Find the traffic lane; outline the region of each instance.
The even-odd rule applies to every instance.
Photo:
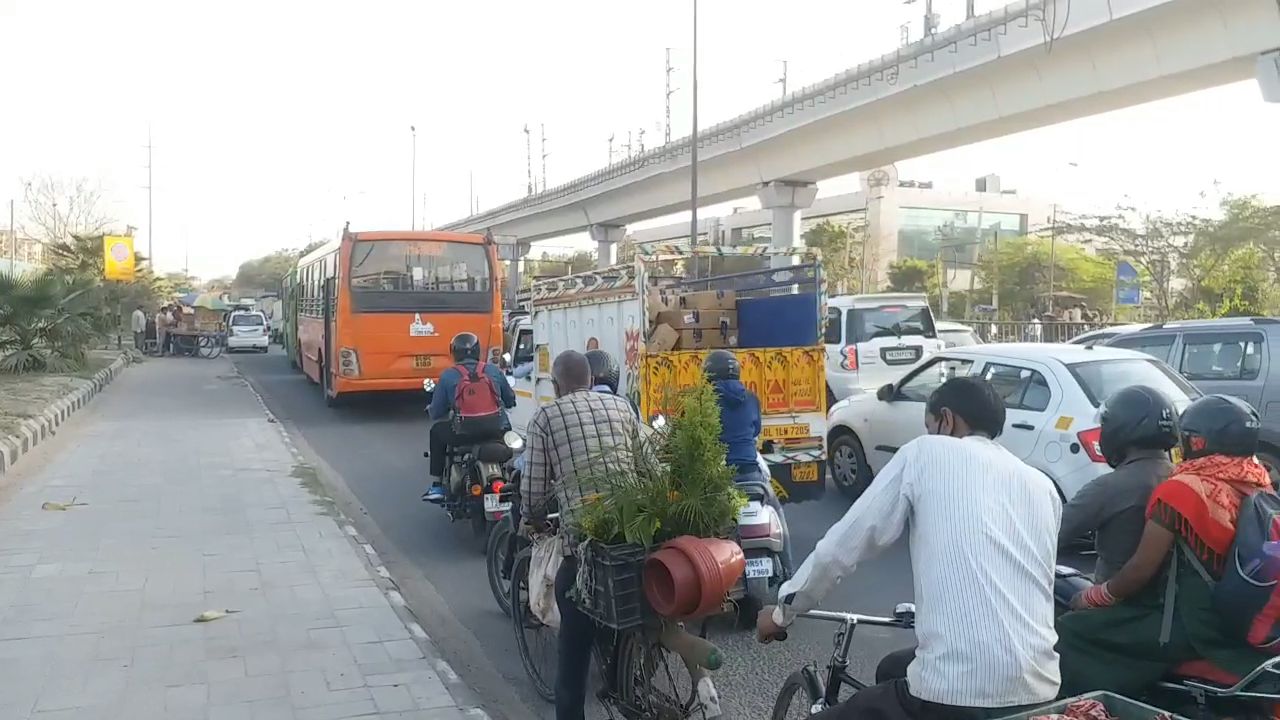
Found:
[[[523,707],[502,709],[510,717],[527,717],[525,708],[543,705],[529,684],[514,644],[509,619],[497,608],[488,585],[481,547],[466,523],[450,523],[443,510],[419,500],[427,485],[427,461],[421,454],[427,447],[428,420],[424,412],[426,396],[409,393],[356,398],[336,409],[325,406],[319,388],[288,366],[286,357],[274,350],[268,355],[232,355],[232,359],[263,396],[269,408],[310,446],[339,476],[392,547],[378,547],[381,554],[416,572],[435,590],[460,628],[430,627],[437,613],[418,613],[444,655],[471,686],[482,692],[490,683],[503,682],[517,692]],[[460,633],[474,638],[474,643],[449,643],[448,638]],[[408,597],[411,605],[424,609],[429,599]],[[482,647],[484,658],[474,658],[467,648]],[[491,677],[490,667],[502,676]]]

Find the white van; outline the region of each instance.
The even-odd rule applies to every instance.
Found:
[[[825,332],[827,393],[829,405],[847,397],[859,389],[874,389],[899,379],[922,358],[943,349],[926,295],[915,293],[880,293],[838,296],[828,299]]]

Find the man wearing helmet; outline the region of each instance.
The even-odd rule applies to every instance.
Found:
[[[1268,472],[1256,459],[1261,423],[1257,411],[1240,399],[1223,395],[1209,395],[1196,400],[1183,411],[1179,423],[1183,460],[1168,479],[1155,487],[1146,510],[1146,522],[1135,554],[1107,581],[1081,592],[1072,602],[1073,611],[1057,620],[1063,694],[1069,696],[1099,689],[1138,698],[1180,663],[1201,658],[1228,674],[1244,676],[1264,658],[1241,639],[1228,636],[1212,598],[1214,582],[1221,581],[1235,536],[1242,502],[1254,493],[1273,492]]]
[[[511,429],[506,410],[516,406],[516,396],[505,376],[496,365],[481,362],[481,345],[477,336],[469,332],[458,333],[450,342],[450,351],[455,365],[443,371],[436,385],[429,410],[430,417],[433,421],[429,435],[429,454],[431,486],[422,499],[429,502],[442,502],[447,496],[443,482],[448,447],[456,443],[458,438],[452,424],[446,421],[455,410],[454,399],[459,385],[463,379],[461,368],[474,373],[478,368],[498,392],[501,404],[501,424],[504,429]]]
[[[1138,546],[1146,520],[1146,508],[1152,492],[1174,469],[1168,453],[1179,441],[1176,409],[1166,395],[1148,386],[1132,386],[1120,390],[1106,400],[1101,419],[1101,451],[1113,471],[1095,479],[1078,492],[1064,508],[1059,539],[1060,549],[1094,530],[1097,556],[1095,582],[1105,582],[1127,562]]]
[[[585,356],[591,369],[592,381],[592,391],[618,395],[621,377],[620,367],[616,359],[606,351],[596,348],[586,351]],[[639,410],[634,401],[628,400],[639,418]]]

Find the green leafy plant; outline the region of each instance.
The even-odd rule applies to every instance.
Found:
[[[745,496],[732,484],[733,471],[726,465],[726,449],[719,439],[721,428],[719,405],[712,386],[701,384],[684,392],[676,404],[679,410],[661,431],[647,429],[620,446],[610,448],[588,463],[593,472],[577,477],[576,489],[583,499],[568,521],[582,536],[607,544],[627,542],[647,547],[681,535],[704,537],[722,536],[730,530],[745,502]]]
[[[0,273],[0,372],[11,373],[40,372],[69,372],[83,368],[88,348],[101,337],[103,317],[98,296],[99,286],[95,281],[53,270],[19,275]]]

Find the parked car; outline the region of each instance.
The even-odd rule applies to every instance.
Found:
[[[1053,479],[1065,501],[1088,482],[1109,469],[1099,447],[1101,404],[1119,389],[1136,384],[1148,385],[1168,394],[1180,410],[1200,393],[1166,364],[1140,352],[1102,346],[1036,343],[978,345],[946,349],[921,361],[897,382],[886,384],[875,391],[856,394],[832,407],[828,421],[828,455],[832,480],[848,497],[859,497],[874,477],[904,444],[925,433],[924,405],[931,392],[952,376],[980,376],[992,383],[1005,399],[1007,418],[1000,444]]]
[[[825,332],[827,393],[828,405],[844,399],[862,388],[874,388],[897,379],[919,360],[943,348],[943,341],[939,339],[931,310],[925,294],[882,293],[838,296],[829,299]]]
[[[1085,332],[1071,338],[1068,342],[1072,344],[1084,345],[1089,344],[1105,344],[1114,338],[1150,327],[1147,323],[1108,326]]]
[[[229,352],[244,349],[253,349],[264,353],[268,351],[269,345],[269,327],[265,316],[262,312],[240,310],[231,313],[228,320],[227,349]]]
[[[1280,481],[1280,318],[1220,318],[1159,323],[1107,339],[1107,346],[1140,351],[1167,363],[1203,393],[1232,395],[1245,400],[1255,407],[1262,417],[1261,448],[1257,456],[1270,473],[1274,484]],[[1273,358],[1277,358],[1278,366],[1270,365]]]
[[[938,336],[943,342],[945,348],[962,347],[983,344],[982,340],[973,328],[963,324],[947,321],[937,321],[935,325]]]

